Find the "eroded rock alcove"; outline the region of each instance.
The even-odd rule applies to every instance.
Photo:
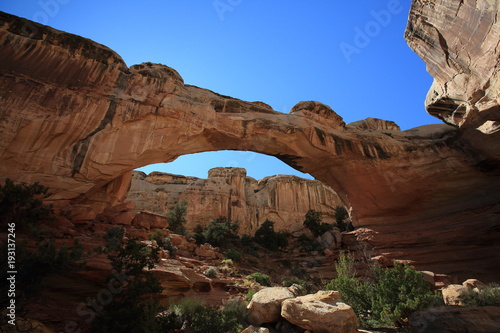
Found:
[[[465,275],[473,269],[475,277],[497,275],[500,263],[495,254],[498,250],[500,182],[498,49],[499,31],[496,18],[498,3],[468,1],[457,3],[435,0],[432,5],[416,0],[412,6],[406,37],[411,47],[423,58],[435,80],[427,99],[428,112],[452,125],[431,125],[401,132],[395,123],[374,119],[348,124],[328,106],[314,101],[299,102],[288,115],[277,112],[263,102],[247,102],[186,84],[175,70],[163,65],[148,63],[127,67],[118,54],[95,42],[3,13],[0,18],[0,178],[29,182],[37,181],[51,188],[53,195],[50,199],[58,208],[77,203],[90,204],[97,212],[126,198],[132,170],[148,164],[171,161],[183,154],[220,150],[244,150],[275,156],[293,167],[310,174],[332,187],[352,210],[353,223],[359,228],[358,236],[389,257],[413,260],[424,269]]]

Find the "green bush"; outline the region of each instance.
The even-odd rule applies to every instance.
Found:
[[[246,295],[246,299],[249,303],[251,301],[253,296],[255,295],[257,291],[255,290],[252,289],[248,290],[248,291]]]
[[[36,182],[29,185],[25,183],[15,184],[11,179],[7,178],[4,185],[0,185],[0,222],[4,231],[9,223],[15,223],[18,232],[44,221],[52,219],[52,206],[44,205],[41,199],[46,198],[50,195],[48,192],[48,188]]]
[[[346,223],[345,221],[349,216],[348,212],[345,207],[341,206],[337,206],[335,209],[335,215],[337,227],[342,231],[350,231],[354,230],[354,229],[351,223]]]
[[[122,286],[122,290],[114,296],[92,323],[92,332],[98,333],[103,332],[166,332],[166,325],[171,325],[170,318],[157,315],[164,310],[153,297],[159,295],[163,289],[158,279],[149,270],[153,268],[155,264],[159,262],[158,249],[149,247],[135,239],[123,240],[123,232],[118,229],[110,229],[106,235],[107,243],[103,251],[107,256],[114,271],[127,278],[127,283]],[[108,282],[114,279],[113,274],[108,278]]]
[[[234,249],[228,249],[230,250],[226,251],[225,256],[226,258],[230,259],[235,262],[240,262],[241,260],[241,253],[238,251]]]
[[[179,303],[170,305],[169,312],[171,316],[176,316],[182,322],[186,322],[191,331],[197,333],[236,333],[242,331],[243,327],[238,322],[238,320],[233,311],[235,309],[231,309],[228,311],[221,311],[217,308],[206,305],[202,302],[188,299],[184,299]]]
[[[16,279],[16,298],[21,301],[27,300],[39,296],[41,291],[45,285],[47,277],[53,274],[61,273],[80,268],[80,265],[74,264],[81,259],[83,252],[83,247],[75,240],[74,245],[71,249],[65,246],[56,249],[55,242],[52,240],[40,243],[34,250],[30,250],[25,241],[19,241],[16,245],[16,268],[17,272]],[[9,288],[8,276],[7,271],[13,270],[6,265],[9,263],[5,259],[0,266],[2,270],[0,284],[0,288],[2,295],[6,295]],[[0,245],[0,257],[7,259],[8,255],[7,244],[3,242]],[[3,298],[0,305],[4,305]]]
[[[306,214],[305,219],[303,223],[304,227],[305,227],[311,231],[315,237],[320,236],[326,232],[333,229],[333,225],[331,224],[326,223],[322,223],[322,213],[311,209]]]
[[[472,307],[495,306],[500,307],[500,285],[493,283],[487,286],[478,287],[478,290],[470,289],[465,290],[461,292],[460,297],[464,306]]]
[[[166,251],[173,257],[177,253],[178,249],[178,248],[173,245],[169,237],[165,237],[164,232],[160,230],[157,230],[153,233],[149,233],[148,236],[150,240],[154,240],[157,244],[160,247]]]
[[[441,298],[437,293],[433,293],[420,272],[416,271],[409,266],[396,264],[393,269],[384,269],[376,266],[373,271],[372,280],[363,281],[357,277],[353,268],[354,260],[342,254],[336,266],[338,277],[325,286],[327,290],[336,290],[340,292],[345,302],[353,307],[362,325],[369,327],[403,325],[412,312],[422,310],[441,303]]]
[[[248,277],[258,283],[263,286],[271,286],[271,281],[269,276],[265,274],[258,272],[257,272],[250,274]]]
[[[239,238],[236,234],[238,230],[238,225],[232,222],[228,219],[224,217],[221,217],[208,223],[207,228],[203,234],[206,242],[214,246],[218,247],[223,245],[227,245],[231,243],[235,243]]]
[[[236,318],[237,321],[241,324],[245,324],[248,316],[250,312],[247,308],[248,303],[244,300],[240,298],[235,298],[231,300],[224,306],[223,312],[227,317],[232,318]]]
[[[322,251],[324,249],[322,245],[315,239],[311,239],[306,235],[305,234],[301,234],[298,238],[298,240],[301,253],[302,252]]]
[[[255,233],[254,240],[256,243],[272,251],[275,251],[288,245],[289,234],[285,232],[275,232],[274,227],[274,222],[270,221],[271,220],[266,220]]]
[[[197,244],[204,244],[206,241],[204,235],[204,228],[199,224],[197,224],[194,229],[193,232],[194,232],[193,237],[196,241]]]
[[[208,277],[209,278],[216,278],[218,274],[218,272],[216,268],[214,267],[209,267],[209,268],[205,270],[204,275]]]
[[[301,279],[295,276],[291,276],[293,277],[286,277],[282,279],[282,286],[286,287],[290,287],[295,284],[300,286],[309,294],[314,293],[315,289],[313,284],[304,280]]]
[[[185,224],[187,220],[186,216],[187,212],[187,201],[183,201],[177,203],[166,215],[169,225],[169,229],[175,233],[181,235],[185,235],[186,233]]]

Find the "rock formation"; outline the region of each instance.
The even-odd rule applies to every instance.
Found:
[[[58,209],[71,204],[87,204],[97,213],[108,207],[121,203],[126,197],[132,170],[148,164],[171,161],[183,154],[219,150],[249,150],[274,156],[330,185],[346,205],[352,207],[353,224],[365,230],[357,235],[375,247],[375,251],[388,257],[409,259],[428,270],[482,278],[497,277],[500,264],[498,253],[500,161],[498,121],[499,97],[498,69],[500,29],[497,22],[498,2],[478,1],[414,0],[406,35],[411,47],[424,58],[435,80],[427,101],[427,111],[452,125],[427,126],[407,131],[399,131],[393,124],[374,121],[348,126],[331,108],[318,102],[300,102],[287,114],[276,112],[262,102],[246,102],[186,84],[175,70],[163,65],[145,63],[128,68],[118,55],[103,45],[4,13],[0,14],[0,179],[8,178],[28,182],[38,181],[51,188],[51,200]]]
[[[127,199],[134,202],[136,211],[148,211],[163,215],[177,203],[184,200],[188,202],[187,218],[188,222],[187,227],[192,230],[197,224],[204,225],[214,219],[223,216],[239,222],[239,232],[243,234],[253,234],[267,218],[275,223],[275,230],[280,231],[286,230],[292,232],[303,228],[304,217],[308,210],[312,209],[322,212],[324,222],[334,223],[335,206],[343,206],[342,202],[335,192],[329,187],[318,181],[305,179],[294,176],[279,175],[264,178],[258,181],[246,175],[246,170],[241,168],[215,168],[208,171],[208,179],[202,179],[155,172],[147,176],[141,172],[133,171],[131,187]]]

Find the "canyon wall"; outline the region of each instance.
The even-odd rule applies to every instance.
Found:
[[[375,251],[389,257],[414,260],[420,267],[446,273],[499,276],[500,259],[495,255],[500,249],[497,241],[500,230],[500,181],[498,81],[499,42],[498,1],[413,1],[406,37],[411,47],[423,58],[435,80],[427,99],[427,111],[449,124],[425,126],[401,132],[394,123],[371,119],[347,125],[330,107],[315,101],[300,102],[287,114],[277,112],[262,102],[246,102],[186,84],[175,70],[166,66],[148,63],[127,67],[118,55],[104,45],[0,12],[0,180],[7,178],[28,182],[38,181],[51,188],[51,202],[58,208],[77,203],[90,205],[96,212],[125,200],[133,169],[154,163],[171,161],[183,154],[219,150],[253,151],[273,156],[331,186],[346,205],[352,207],[353,223],[359,227],[358,236],[373,246]]]
[[[209,222],[221,216],[227,217],[239,223],[239,233],[253,235],[263,222],[267,219],[275,222],[275,230],[292,232],[302,229],[305,215],[310,208],[322,212],[324,222],[335,223],[335,207],[344,205],[337,194],[329,187],[318,181],[305,179],[299,177],[286,175],[278,175],[264,178],[258,181],[246,175],[246,170],[241,168],[216,168],[209,170],[207,179],[202,179],[158,172],[147,175],[134,170],[131,185],[127,200],[135,202],[135,211],[147,211],[164,215],[178,202],[187,201],[187,228],[192,229],[198,224],[204,226]]]

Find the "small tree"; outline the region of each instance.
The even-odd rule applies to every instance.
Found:
[[[0,185],[0,220],[3,226],[14,221],[19,228],[28,227],[46,220],[51,219],[52,210],[51,206],[44,205],[41,199],[46,198],[50,195],[48,192],[48,188],[36,182],[29,185],[25,183],[15,184],[11,179],[7,178],[4,185]]]
[[[345,207],[341,206],[337,206],[335,209],[335,215],[337,227],[342,231],[349,231],[350,227],[349,226],[345,221],[349,216],[349,215]]]
[[[158,248],[151,248],[135,239],[124,240],[124,228],[113,228],[108,230],[106,237],[107,243],[103,250],[110,261],[114,271],[126,278],[127,282],[121,286],[121,291],[114,296],[92,323],[92,332],[165,332],[165,324],[168,318],[157,315],[164,310],[153,297],[160,294],[163,289],[159,281],[149,270],[153,268],[155,264],[159,262]],[[108,284],[114,279],[114,275],[110,275]]]
[[[239,226],[235,223],[231,222],[228,218],[224,217],[219,217],[219,218],[208,223],[207,228],[203,234],[205,241],[209,243],[214,246],[219,246],[230,243],[238,239],[237,233]]]
[[[289,234],[285,232],[275,232],[274,227],[275,223],[267,219],[260,227],[256,232],[254,237],[254,241],[270,250],[275,251],[279,249],[288,245],[288,240]]]
[[[169,225],[170,230],[177,234],[184,235],[186,234],[185,224],[187,220],[186,216],[187,214],[187,201],[181,201],[174,205],[174,206],[166,215]]]
[[[322,213],[311,209],[305,214],[305,219],[303,223],[304,227],[308,228],[313,234],[315,237],[320,236],[333,228],[333,225],[326,223],[322,223]]]
[[[341,254],[336,267],[338,276],[325,286],[327,290],[336,290],[340,292],[344,301],[354,309],[362,325],[369,327],[403,325],[412,312],[426,309],[441,302],[441,297],[431,291],[420,272],[416,271],[406,264],[402,265],[396,264],[390,269],[384,269],[378,266],[374,267],[373,274],[369,280],[362,280],[356,276],[353,258]]]

